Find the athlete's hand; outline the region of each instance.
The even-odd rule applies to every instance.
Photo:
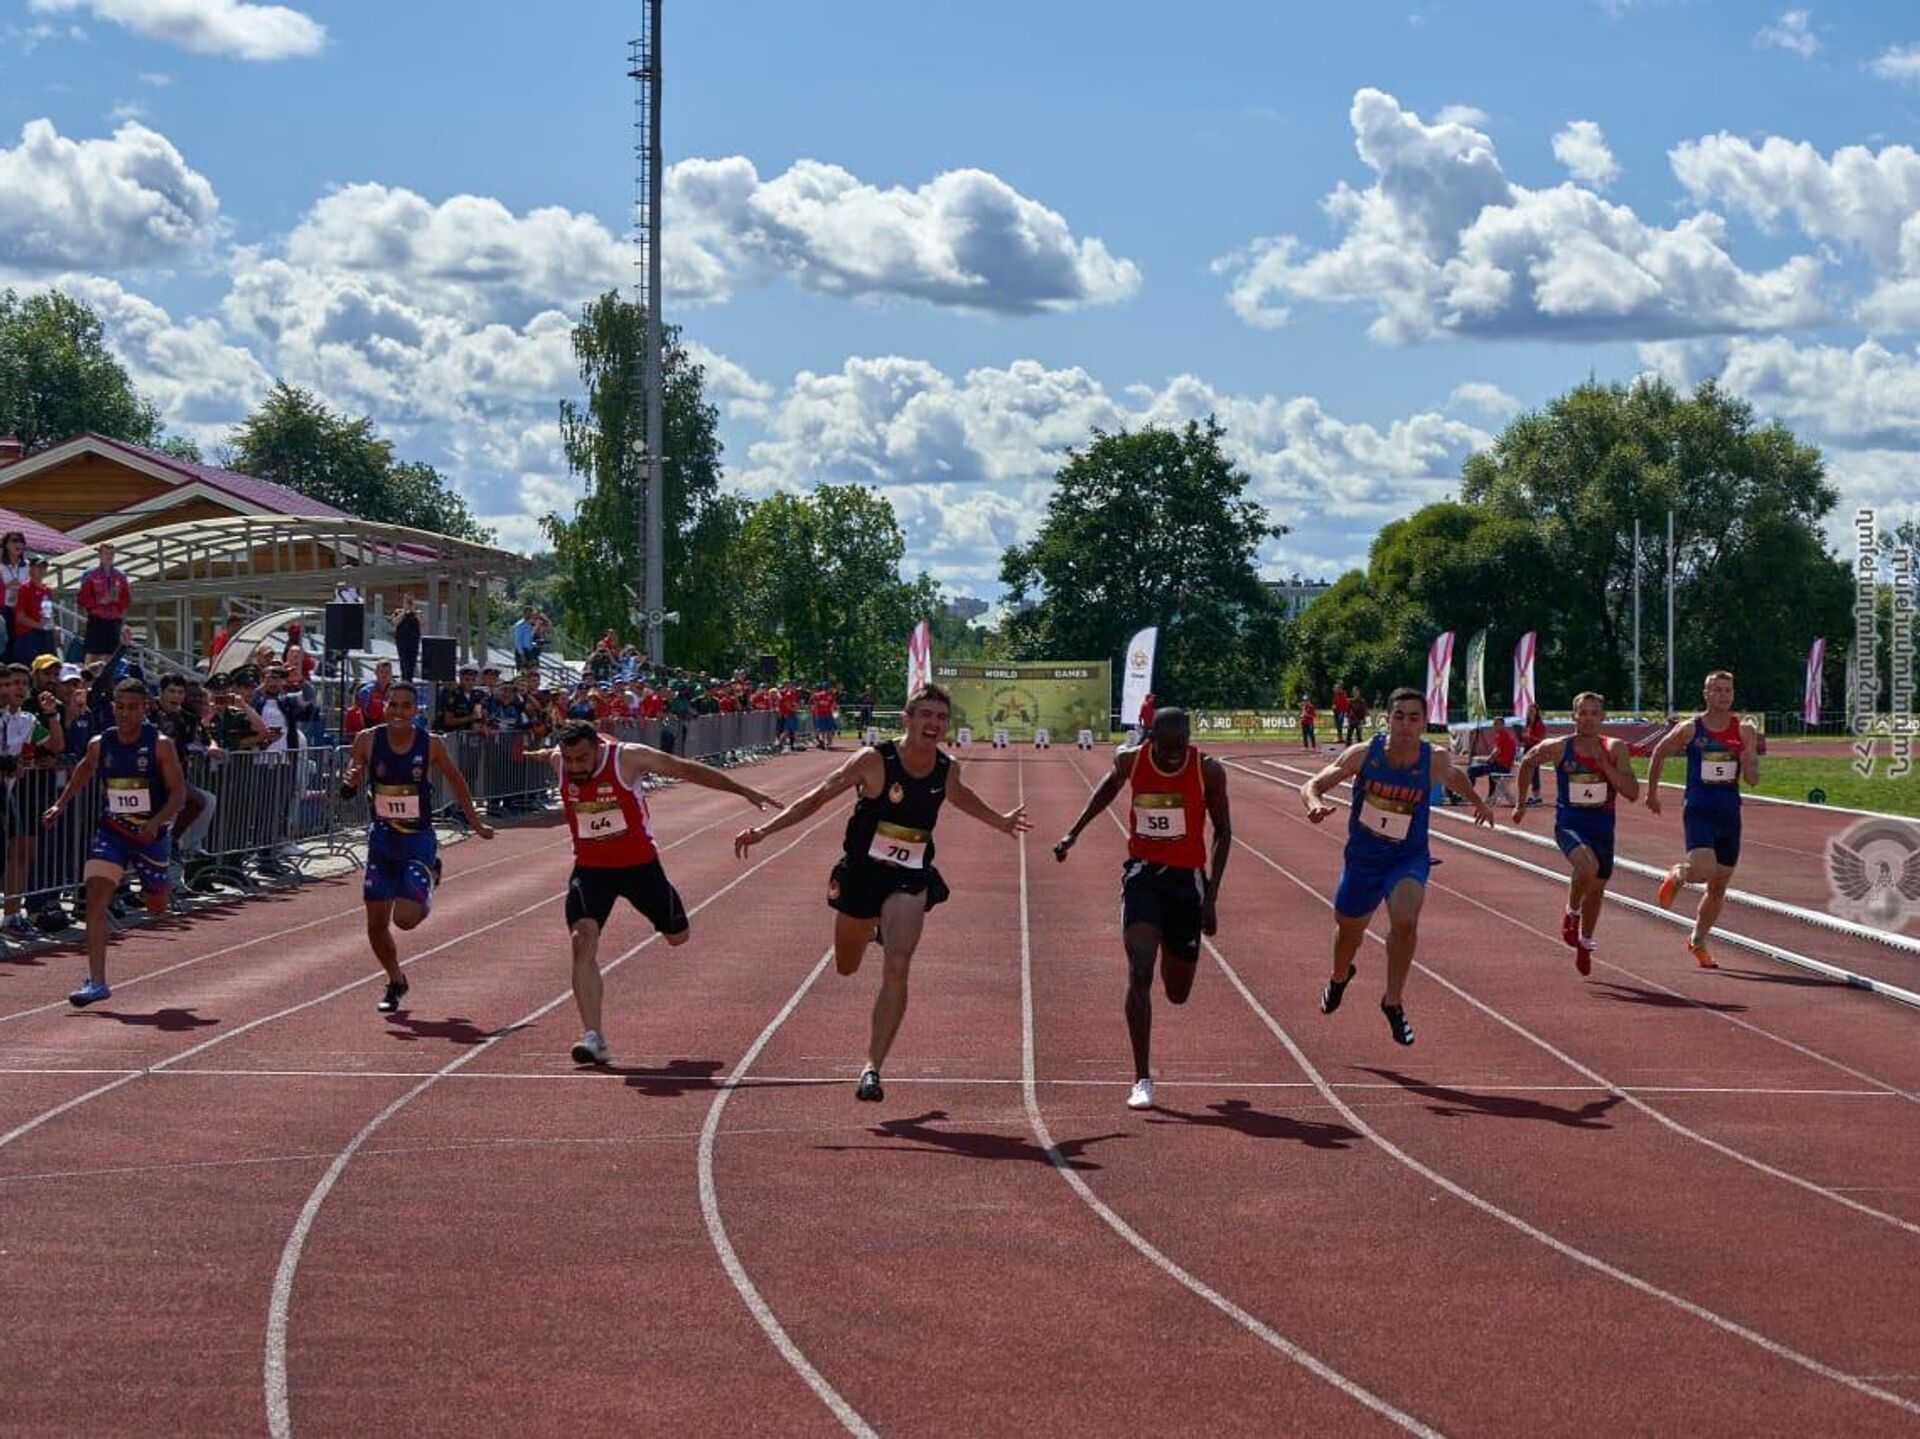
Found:
[[[1496,818],[1490,807],[1476,794],[1474,798],[1474,824],[1491,828],[1496,826]]]
[[[1052,852],[1057,862],[1064,862],[1077,837],[1069,833],[1060,839],[1053,847]]]
[[[751,848],[765,837],[758,827],[749,827],[736,834],[734,841],[735,856],[742,859],[748,857]]]
[[[50,829],[57,823],[61,813],[59,805],[54,805],[45,810],[42,817],[43,827]]]
[[[1033,823],[1026,813],[1026,806],[1022,804],[1002,817],[1005,825],[1005,832],[1010,835],[1026,834],[1034,828]]]
[[[149,843],[158,838],[164,826],[156,820],[151,819],[141,825],[137,831],[138,837],[142,843]]]
[[[1310,821],[1316,824],[1320,823],[1335,812],[1335,806],[1329,803],[1323,796],[1308,802],[1307,811],[1307,816]]]
[[[1201,933],[1209,937],[1216,935],[1218,926],[1216,905],[1214,895],[1209,891],[1203,898],[1200,914]]]
[[[1661,805],[1658,786],[1650,782],[1646,798],[1646,804],[1651,814],[1658,816],[1661,812]]]
[[[475,819],[471,825],[471,832],[482,840],[492,840],[497,835],[494,827],[483,820]]]
[[[1516,802],[1512,813],[1510,822],[1516,825],[1521,825],[1524,821],[1527,806],[1522,802]]]
[[[784,802],[757,790],[749,790],[747,797],[752,804],[759,810],[765,810],[769,808],[780,810],[785,808]]]

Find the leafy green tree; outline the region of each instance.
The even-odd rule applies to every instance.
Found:
[[[1282,624],[1277,605],[1256,574],[1256,556],[1261,543],[1286,531],[1243,494],[1250,479],[1222,453],[1223,428],[1211,418],[1178,430],[1156,427],[1110,433],[1096,430],[1091,445],[1072,454],[1058,473],[1045,520],[1032,542],[1013,547],[1002,557],[1001,578],[1015,604],[1032,597],[1037,603],[1008,622],[1010,645],[1020,657],[1071,659],[1114,658],[1137,627],[1154,622],[1161,626],[1157,687],[1166,700],[1190,705],[1259,703],[1273,699],[1282,659]]]
[[[561,435],[569,469],[583,480],[584,491],[570,519],[551,513],[541,521],[559,562],[561,601],[569,626],[582,634],[636,636],[641,562],[640,525],[644,495],[644,410],[639,390],[645,324],[642,309],[613,290],[584,305],[572,344],[585,390],[585,402],[561,402]],[[714,669],[735,662],[738,639],[727,555],[744,519],[743,505],[720,494],[721,454],[716,409],[704,399],[704,373],[680,345],[677,326],[666,330],[664,381],[664,595],[666,608],[682,617],[668,632],[669,661],[678,666]]]
[[[492,532],[478,524],[466,502],[430,464],[396,461],[391,443],[379,436],[370,417],[350,419],[331,410],[311,393],[281,381],[229,438],[229,463],[234,469],[274,482],[356,516],[376,522],[404,525],[462,539],[491,543]]]
[[[0,293],[0,435],[13,433],[30,453],[87,431],[148,446],[161,440],[161,419],[154,405],[137,393],[125,370],[106,345],[103,326],[89,306],[59,291],[41,292],[22,299],[11,289]]]
[[[1422,685],[1425,649],[1432,637],[1432,622],[1425,610],[1405,594],[1373,580],[1368,573],[1356,570],[1348,572],[1293,620],[1288,633],[1290,658],[1282,678],[1280,701],[1288,705],[1307,695],[1323,708],[1329,703],[1334,683],[1341,683],[1372,698],[1383,697],[1400,684]]]

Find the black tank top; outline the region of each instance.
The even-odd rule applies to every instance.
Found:
[[[884,766],[885,776],[881,792],[859,798],[846,827],[844,851],[848,857],[866,857],[916,870],[931,865],[934,851],[932,832],[945,798],[951,759],[945,752],[937,752],[935,766],[927,776],[918,779],[904,770],[896,741],[887,741],[876,747]]]

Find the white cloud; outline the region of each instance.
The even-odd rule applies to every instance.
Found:
[[[1246,323],[1269,328],[1285,324],[1292,303],[1363,304],[1378,311],[1369,333],[1393,344],[1449,334],[1504,338],[1647,339],[1811,324],[1821,317],[1817,260],[1799,256],[1768,272],[1745,272],[1728,254],[1724,221],[1704,211],[1663,229],[1575,184],[1531,191],[1506,179],[1489,137],[1468,125],[1427,123],[1380,90],[1362,89],[1350,111],[1359,154],[1376,178],[1364,191],[1341,184],[1324,204],[1331,221],[1345,233],[1336,247],[1311,253],[1292,235],[1259,242],[1215,267],[1233,276],[1229,302]]]
[[[1025,314],[1124,301],[1138,292],[1141,274],[1131,261],[1115,258],[1099,239],[1076,239],[1064,218],[984,170],[946,171],[917,188],[876,188],[837,166],[804,159],[779,176],[763,180],[749,159],[687,160],[671,167],[665,178],[664,211],[669,239],[662,260],[677,272],[671,292],[700,299],[725,299],[737,288],[785,278],[806,289],[855,298],[910,298],[948,307],[1003,314]]]
[[[1486,111],[1470,105],[1456,103],[1443,106],[1437,113],[1437,123],[1458,125],[1474,128],[1481,128],[1488,124],[1490,118]]]
[[[325,46],[326,28],[302,12],[285,6],[248,3],[244,0],[31,0],[31,9],[45,13],[85,11],[149,37],[171,41],[193,51],[256,61],[268,61],[316,54]]]
[[[1890,47],[1874,60],[1869,67],[1872,72],[1881,78],[1904,83],[1920,82],[1920,43]]]
[[[1470,381],[1455,386],[1449,395],[1447,403],[1450,408],[1474,410],[1491,423],[1502,423],[1520,411],[1521,402],[1494,384],[1488,382]]]
[[[1789,9],[1781,14],[1776,21],[1762,28],[1755,37],[1755,45],[1786,50],[1803,58],[1810,58],[1821,48],[1821,42],[1812,29],[1810,12],[1805,9]]]
[[[115,270],[165,263],[214,236],[219,206],[212,186],[165,137],[133,121],[121,125],[110,139],[70,140],[59,135],[50,119],[34,119],[24,125],[17,147],[0,150],[0,270],[28,275],[65,270]]]
[[[1892,349],[1870,339],[1852,347],[1826,344],[1799,345],[1784,336],[1737,337],[1719,350],[1646,346],[1641,357],[1649,367],[1686,387],[1710,377],[1752,402],[1760,413],[1780,420],[1808,440],[1854,448],[1920,447],[1920,351]]]
[[[1601,127],[1595,122],[1588,120],[1573,120],[1552,138],[1553,153],[1574,178],[1603,189],[1620,175],[1620,168],[1606,143]]]

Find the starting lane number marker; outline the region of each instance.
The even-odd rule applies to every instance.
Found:
[[[992,747],[998,749],[1008,748],[1008,731],[1004,728],[997,728],[993,731],[992,742]]]
[[[970,746],[973,738],[971,728],[962,726],[958,729],[956,739],[958,745],[963,748]]]
[[[867,745],[878,745],[881,741],[881,736],[879,728],[870,726],[863,733],[863,743]]]
[[[1091,750],[1093,746],[1093,737],[1091,729],[1082,729],[1078,730],[1077,741],[1077,747],[1082,750]]]
[[[1051,744],[1050,731],[1045,728],[1036,728],[1034,736],[1034,745],[1036,749],[1049,749]]]

